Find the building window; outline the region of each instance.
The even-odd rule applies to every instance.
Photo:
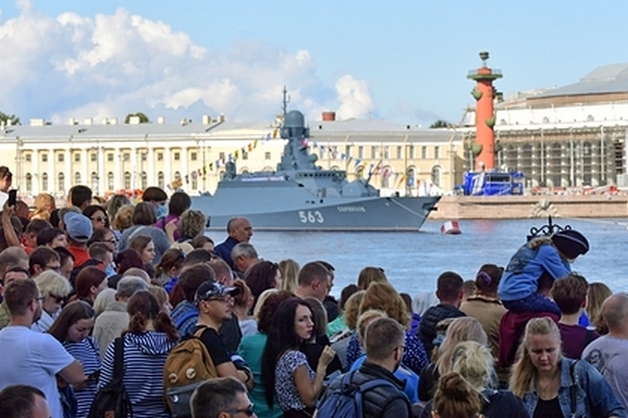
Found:
[[[179,161],[180,159],[180,152],[174,152],[174,159],[175,161]]]
[[[441,168],[438,166],[434,166],[431,173],[432,181],[436,187],[440,187],[441,183]]]
[[[48,189],[48,175],[47,173],[43,173],[41,179],[42,177],[42,189],[43,191],[47,191]]]
[[[192,190],[197,190],[198,188],[198,181],[196,176],[193,176],[191,180],[191,186]]]
[[[64,160],[65,155],[62,151],[61,153],[58,153],[58,162],[64,162],[65,158]]]
[[[107,187],[109,191],[114,191],[115,189],[114,180],[114,176],[113,172],[108,172],[107,177]]]
[[[41,158],[42,156],[42,162],[48,162],[48,154],[46,153],[42,153]]]
[[[440,157],[440,149],[437,145],[434,149],[434,157],[435,159],[439,159]]]
[[[242,159],[244,160],[248,160],[248,152],[246,151],[242,151]]]
[[[410,159],[414,159],[415,157],[415,149],[414,145],[410,145],[408,148],[408,155]]]
[[[63,172],[60,172],[58,175],[58,191],[59,191],[63,192],[65,189],[65,176]],[[64,155],[62,154],[61,154],[59,155]]]
[[[74,153],[74,162],[79,162],[81,161],[81,157],[80,153],[76,152],[78,153]]]
[[[387,146],[383,146],[383,158],[385,159],[389,159],[389,148],[391,148]]]
[[[421,149],[421,158],[423,159],[427,159],[427,146],[422,146]]]
[[[410,188],[414,187],[415,181],[416,172],[414,168],[411,167],[407,169],[406,174],[406,187]]]
[[[265,160],[271,160],[271,152],[265,152]]]
[[[32,192],[32,176],[29,172],[25,177],[26,185],[26,191],[30,192],[31,190]]]
[[[158,171],[158,187],[162,189],[164,189],[165,185],[164,180],[164,174],[161,170],[159,173]]]
[[[74,184],[76,185],[81,184],[81,173],[79,172],[75,172],[74,179]]]
[[[131,189],[131,173],[127,171],[124,174],[124,189],[127,190]]]
[[[130,153],[123,153],[123,161],[127,162],[130,161]]]
[[[346,145],[345,148],[345,153],[347,158],[351,156],[351,152],[352,146],[350,145]]]
[[[397,148],[396,157],[398,159],[402,159],[403,157],[402,151],[402,147],[400,146],[395,147]]]
[[[32,158],[30,153],[26,153],[28,154],[25,154],[25,161],[27,162],[31,162]]]
[[[372,146],[371,149],[371,158],[373,159],[377,158],[377,148],[376,146]]]
[[[97,152],[94,152],[90,153],[90,161],[92,162],[96,162],[97,160],[98,155]]]
[[[147,159],[147,153],[145,152],[141,152],[141,161],[146,161]]]
[[[158,152],[157,155],[157,160],[159,161],[163,161],[163,152]]]
[[[225,153],[223,152],[219,152],[219,158],[220,160],[224,160],[225,158]]]
[[[197,152],[191,152],[190,156],[190,160],[193,161],[197,161]]]
[[[113,153],[107,153],[107,160],[108,162],[112,162],[114,161],[114,157]]]
[[[358,149],[358,158],[362,159],[363,157],[364,159],[364,148],[363,146],[359,146]]]
[[[141,189],[146,189],[147,187],[147,174],[146,172],[142,172],[141,175]]]

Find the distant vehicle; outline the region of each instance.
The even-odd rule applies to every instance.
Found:
[[[281,160],[275,172],[258,172],[237,174],[234,161],[226,163],[226,171],[213,196],[208,194],[192,198],[192,208],[204,211],[210,218],[207,228],[224,230],[229,219],[235,216],[243,216],[249,219],[255,230],[305,230],[328,231],[418,231],[439,200],[441,196],[415,197],[403,197],[397,196],[381,197],[379,191],[369,184],[369,180],[360,179],[349,182],[345,170],[324,170],[315,165],[318,157],[308,152],[309,128],[304,127],[304,117],[301,112],[293,110],[284,114],[284,120],[281,129],[281,138],[288,140]]]
[[[515,171],[510,172],[490,171],[488,172],[466,172],[464,176],[464,182],[461,188],[464,195],[471,196],[517,195],[524,195],[524,173]]]

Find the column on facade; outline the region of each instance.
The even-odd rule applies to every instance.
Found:
[[[155,173],[155,163],[156,153],[154,147],[147,147],[146,151],[147,153],[148,168],[147,177],[147,186],[152,186],[158,184],[157,179]]]
[[[47,189],[49,190],[44,190],[53,194],[57,194],[56,193],[58,189],[56,186],[57,182],[57,176],[55,170],[55,156],[54,148],[45,154],[49,155],[48,156],[48,172],[47,170],[48,180]]]
[[[119,147],[114,147],[114,184],[113,191],[117,190],[122,189],[121,172],[121,159],[123,158],[122,151]]]
[[[188,158],[189,156],[187,147],[182,147],[181,154],[181,165],[180,170],[181,176],[183,183],[183,188],[188,190],[189,192],[190,186],[189,188],[190,184],[186,184],[186,176],[189,183],[190,180],[188,170]]]
[[[105,152],[104,148],[99,146],[96,151],[97,153],[97,164],[98,186],[98,190],[102,193],[107,190],[106,184],[105,163]]]
[[[40,185],[39,161],[39,149],[32,147],[32,154],[31,158],[32,164],[32,173],[31,192],[35,197],[38,193],[39,195]]]
[[[68,191],[73,184],[73,176],[74,178],[72,167],[72,153],[70,147],[63,149],[64,157],[64,184],[63,191],[66,196]],[[57,177],[58,180],[58,174]]]
[[[80,151],[81,159],[81,169],[82,175],[83,181],[82,179],[84,185],[88,185],[88,187],[93,188],[91,172],[88,168],[88,161],[89,157],[87,148],[83,147]],[[99,190],[93,190],[94,194],[98,194]]]
[[[164,182],[166,187],[172,183],[173,179],[171,169],[171,159],[172,161],[171,148],[169,147],[165,147],[164,150],[165,169],[164,170]]]

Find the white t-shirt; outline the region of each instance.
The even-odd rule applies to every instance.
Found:
[[[24,384],[36,387],[43,391],[50,408],[52,418],[64,418],[58,392],[55,375],[75,360],[56,339],[50,335],[33,331],[23,326],[8,326],[0,331],[0,351],[3,357],[0,363],[0,390],[7,386],[17,384]]]
[[[618,398],[625,407],[628,407],[628,339],[615,338],[607,335],[599,338],[591,342],[583,351],[581,358],[592,364],[605,378],[612,388]]]

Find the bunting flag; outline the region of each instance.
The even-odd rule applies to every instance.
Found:
[[[406,175],[404,175],[406,174],[402,175],[397,185],[397,188],[400,188],[402,184],[405,180],[406,179]]]

